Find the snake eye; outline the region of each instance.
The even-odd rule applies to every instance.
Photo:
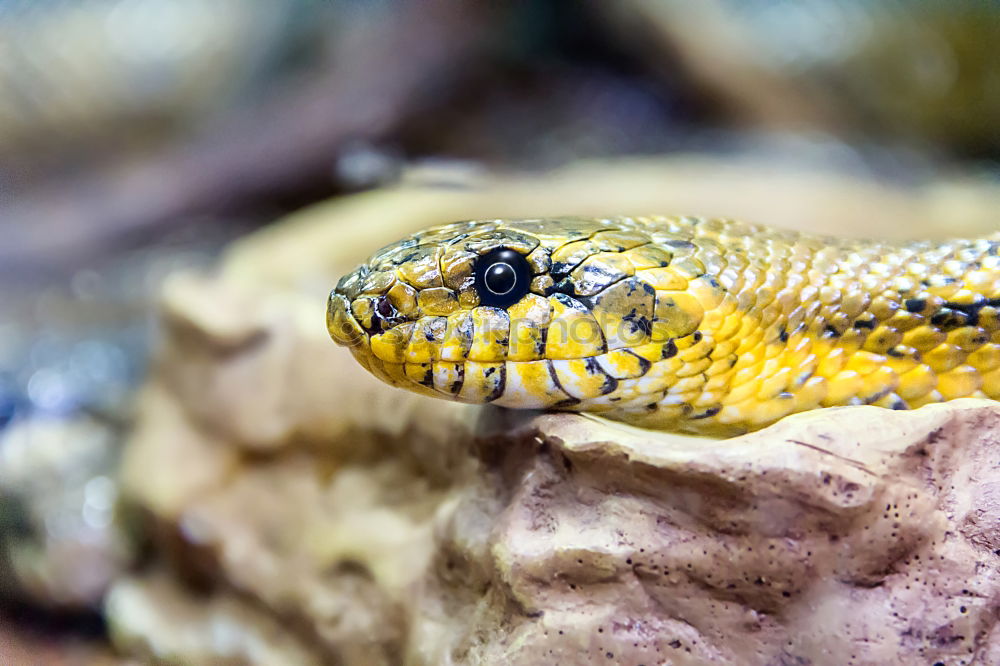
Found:
[[[475,264],[475,283],[482,305],[505,308],[517,302],[529,291],[531,272],[527,260],[520,254],[513,250],[502,248],[490,252],[480,257]]]

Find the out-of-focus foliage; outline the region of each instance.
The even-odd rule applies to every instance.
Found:
[[[195,114],[221,108],[242,92],[262,70],[272,64],[292,33],[288,30],[298,1],[276,0],[261,3],[248,0],[47,0],[16,0],[0,4],[0,149],[9,157],[14,150],[42,150],[88,140],[107,139],[114,145],[147,140],[137,129],[164,130]]]
[[[893,0],[885,3],[862,0],[707,0],[695,4],[681,0],[629,0],[603,7],[627,27],[652,32],[670,47],[668,67],[675,67],[677,54],[696,79],[730,103],[736,120],[750,118],[771,127],[793,129],[806,125],[876,141],[910,140],[926,148],[990,155],[1000,150],[1000,40],[1000,3],[975,0]],[[662,57],[663,52],[653,48],[653,57]]]

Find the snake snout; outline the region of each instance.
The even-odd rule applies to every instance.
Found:
[[[327,324],[329,333],[334,341],[342,346],[351,347],[360,345],[365,340],[365,332],[350,311],[350,305],[346,297],[334,291],[329,295],[327,314]]]

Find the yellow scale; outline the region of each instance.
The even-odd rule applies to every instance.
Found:
[[[901,409],[962,397],[1000,397],[1000,238],[894,244],[806,236],[733,221],[662,217],[658,218],[558,219],[468,222],[437,227],[390,246],[341,281],[329,300],[328,325],[334,340],[349,347],[364,367],[391,384],[439,397],[519,408],[549,408],[591,411],[643,426],[703,433],[729,433],[761,428],[791,413],[834,405],[869,404]],[[531,271],[529,291],[507,307],[483,306],[474,278],[478,259],[501,247],[523,254]]]

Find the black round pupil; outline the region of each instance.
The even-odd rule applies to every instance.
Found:
[[[508,294],[514,287],[517,280],[517,276],[513,267],[506,263],[499,262],[490,266],[487,270],[484,277],[484,281],[488,289],[492,292],[498,295]]]
[[[475,287],[481,304],[489,307],[506,308],[521,300],[529,291],[531,280],[531,267],[523,255],[511,249],[501,247],[479,257],[474,269]]]

